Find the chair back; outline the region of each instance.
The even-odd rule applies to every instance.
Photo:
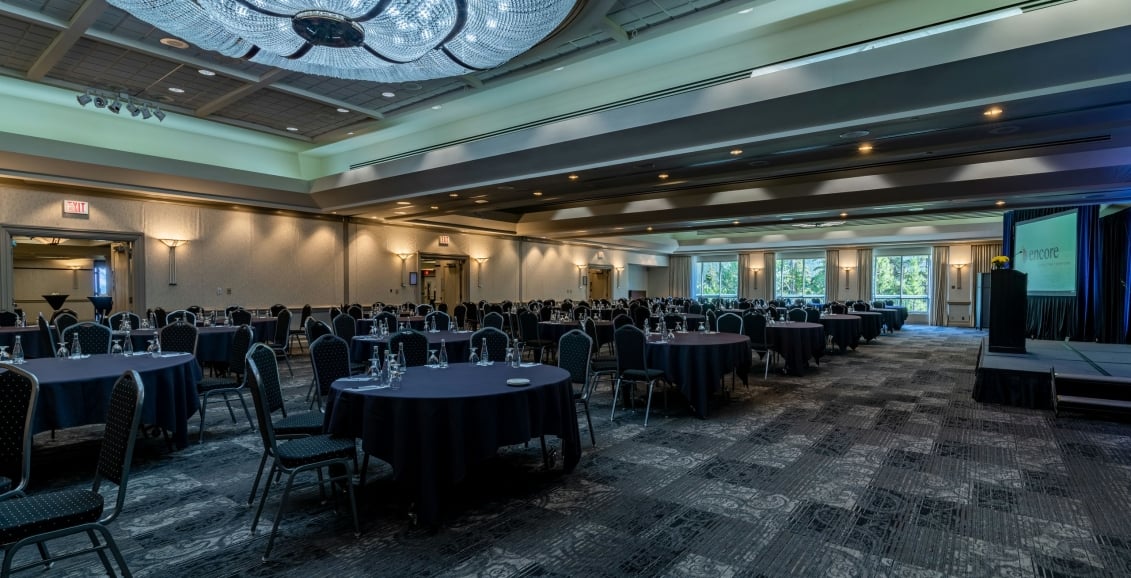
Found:
[[[820,309],[814,308],[805,308],[806,316],[805,321],[812,323],[820,323],[820,318],[821,314]]]
[[[665,325],[669,329],[674,330],[678,325],[683,323],[683,319],[680,315],[676,314],[665,314],[663,317]]]
[[[144,400],[145,391],[139,374],[133,370],[127,370],[118,379],[114,385],[110,397],[101,447],[92,490],[97,493],[102,480],[107,480],[118,485],[118,493],[115,507],[109,515],[104,514],[99,522],[108,523],[118,516],[123,506],[132,458]]]
[[[613,316],[612,323],[614,330],[618,329],[623,326],[628,325],[633,325],[632,319],[626,314],[622,314]]]
[[[435,328],[440,331],[448,331],[450,328],[451,320],[447,313],[440,311],[434,311],[425,316],[425,327],[428,327],[431,322],[435,322]]]
[[[287,309],[283,309],[276,317],[276,321],[272,344],[279,346],[288,347],[289,335],[292,313]]]
[[[646,355],[646,336],[642,330],[632,325],[626,325],[615,329],[614,334],[614,346],[616,351],[617,367],[618,374],[622,374],[628,370],[647,370]]]
[[[178,319],[182,319],[192,324],[196,324],[196,315],[193,313],[186,310],[177,310],[167,314],[165,317],[165,324],[172,323]]]
[[[62,336],[64,331],[68,328],[78,323],[77,317],[68,313],[62,313],[54,316],[52,321],[55,326],[56,335]]]
[[[591,362],[591,353],[594,347],[592,339],[585,333],[577,329],[573,329],[561,336],[558,345],[558,363],[559,367],[569,372],[572,384],[581,384],[583,392],[589,381]]]
[[[266,411],[270,414],[282,410],[285,417],[285,408],[278,369],[277,357],[272,349],[268,345],[261,343],[256,343],[248,351],[245,358],[245,369],[254,366],[258,372],[258,382],[265,397]],[[261,409],[257,404],[257,412]]]
[[[88,321],[74,324],[66,328],[61,335],[62,341],[70,345],[77,336],[83,354],[109,354],[112,337],[112,332],[109,327],[98,323]]]
[[[53,312],[50,321],[53,325],[61,315],[69,315],[77,321],[78,315],[75,311],[69,308],[61,308]]]
[[[390,332],[396,332],[398,325],[398,316],[394,313],[388,311],[384,311],[378,314],[374,320],[374,325],[379,326],[382,320],[385,322],[386,326]]]
[[[333,335],[323,335],[310,344],[309,349],[314,377],[322,396],[328,395],[332,383],[337,379],[350,376],[350,368],[351,364],[349,346],[345,340]]]
[[[401,344],[403,344],[407,366],[421,366],[426,364],[427,360],[429,343],[426,334],[411,329],[407,329],[396,333],[389,338],[389,348],[394,354],[398,354],[400,350]]]
[[[591,309],[587,306],[579,305],[573,309],[573,319],[577,320],[582,318],[591,316]]]
[[[334,334],[348,342],[356,335],[357,329],[357,320],[349,314],[342,313],[332,319]]]
[[[868,311],[868,305],[863,302],[857,302],[853,304],[852,309],[855,311]]]
[[[119,330],[123,321],[128,320],[131,328],[135,330],[140,328],[141,324],[141,317],[134,313],[127,311],[123,311],[112,314],[108,319],[108,324],[112,330]]]
[[[590,339],[592,343],[591,355],[595,355],[603,344],[600,342],[596,327],[596,321],[591,317],[583,321],[583,330]]]
[[[244,309],[240,308],[232,311],[230,314],[231,325],[250,325],[252,321],[252,313]]]
[[[305,328],[307,319],[311,317],[312,313],[312,308],[310,304],[306,304],[301,308],[299,328]],[[277,317],[279,312],[287,307],[279,305],[276,305],[271,308],[271,314],[273,317]]]
[[[272,317],[277,317],[280,311],[287,308],[286,306],[280,303],[272,305],[269,309],[270,313]],[[310,306],[308,305],[304,306],[304,310],[309,317],[309,311],[305,308]]]
[[[246,371],[245,364],[245,358],[253,340],[253,331],[251,327],[247,325],[242,325],[237,328],[235,334],[232,338],[231,345],[229,351],[229,362],[228,371],[238,376],[244,376]]]
[[[538,325],[540,317],[536,314],[526,310],[518,315],[519,329],[519,334],[522,340],[528,342],[532,342],[539,339]],[[548,308],[544,308],[543,311],[549,310]]]
[[[39,329],[39,341],[41,353],[44,357],[53,356],[56,349],[57,335],[42,314],[40,313],[37,321]]]
[[[718,317],[716,311],[712,308],[708,308],[705,315],[706,319],[707,325],[708,330],[713,331],[718,331],[717,322]]]
[[[165,310],[161,307],[158,307],[153,310],[153,322],[155,329],[158,328],[164,327],[167,323]]]
[[[453,313],[457,327],[461,328],[465,326],[467,315],[467,307],[462,303],[456,305],[453,309]]]
[[[756,314],[748,314],[743,317],[743,332],[749,339],[752,347],[756,350],[764,350],[767,344],[766,334],[767,320],[764,315]]]
[[[482,324],[483,326],[502,330],[504,323],[504,318],[499,312],[491,312],[486,314],[483,318]]]
[[[18,320],[18,315],[13,312],[4,310],[6,311],[0,311],[0,327],[12,327],[16,325]]]
[[[190,353],[195,356],[198,342],[198,330],[195,325],[190,325],[182,320],[166,326],[158,331],[162,351]]]
[[[415,312],[417,316],[425,316],[433,310],[432,306],[428,304],[421,304],[416,307]]]
[[[839,303],[833,303],[830,307],[830,311],[834,314],[842,314],[846,313],[847,309],[843,304]]]
[[[630,314],[634,325],[635,325],[639,328],[645,328],[647,321],[650,316],[650,313],[647,307],[638,307],[630,309]]]
[[[364,314],[362,307],[359,305],[355,304],[350,306],[347,310],[347,314],[355,320],[359,320],[363,318]]]
[[[261,439],[266,454],[273,456],[278,454],[271,413],[267,403],[267,395],[262,384],[263,369],[257,365],[260,360],[266,360],[266,356],[258,355],[254,357],[248,354],[246,363],[247,373],[246,384],[252,398]],[[275,357],[273,352],[267,347],[271,363],[275,364]],[[257,343],[257,348],[266,346]]]
[[[308,318],[304,328],[306,333],[307,342],[311,344],[315,340],[324,335],[333,335],[332,329],[325,323],[312,317]]]
[[[881,309],[885,308],[885,305],[883,301],[876,300],[871,303],[871,307],[877,309]]]
[[[491,361],[501,362],[506,360],[506,349],[509,345],[510,339],[501,329],[493,327],[483,327],[471,335],[470,347],[480,347],[485,338],[487,342],[487,359]],[[483,352],[481,349],[478,354],[483,357]]]
[[[30,461],[33,434],[32,423],[39,390],[39,383],[34,375],[14,365],[7,365],[4,373],[0,374],[0,437],[0,475],[9,478],[14,483],[7,491],[0,491],[0,499],[14,495],[21,495],[27,485],[30,475]]]
[[[720,332],[739,334],[743,334],[743,318],[734,313],[725,313],[717,318],[716,322],[719,333]]]
[[[702,305],[697,302],[694,302],[689,305],[687,310],[689,314],[702,314]]]
[[[807,315],[804,309],[798,308],[793,308],[788,310],[787,317],[789,321],[798,322],[803,322],[807,320]]]

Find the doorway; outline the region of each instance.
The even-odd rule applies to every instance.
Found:
[[[66,296],[62,307],[74,310],[81,319],[94,319],[94,304],[87,297],[102,296],[113,298],[112,311],[144,311],[144,262],[139,234],[4,227],[2,237],[6,247],[0,253],[0,289],[3,293],[2,308],[21,308],[30,320],[40,312],[49,318],[53,309],[44,295],[51,295],[54,300]]]
[[[420,286],[421,303],[429,303],[434,304],[444,303],[448,305],[450,311],[455,305],[466,301],[469,294],[469,273],[467,265],[468,257],[458,257],[428,254],[420,254],[421,275]]]
[[[612,268],[607,266],[590,266],[588,270],[588,292],[587,297],[590,302],[600,299],[611,300],[612,296]]]

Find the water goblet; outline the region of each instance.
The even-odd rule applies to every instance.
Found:
[[[119,356],[123,355],[123,349],[120,340],[114,340],[112,344],[111,351],[111,355],[115,356]]]
[[[434,349],[429,349],[428,366],[431,368],[438,368],[439,366],[438,350]]]
[[[0,345],[0,363],[9,363],[11,360],[7,350],[9,346],[5,345]]]
[[[56,358],[66,358],[70,357],[70,351],[65,341],[59,342],[59,347],[56,352]]]
[[[471,345],[470,349],[469,364],[474,365],[479,365],[480,361],[477,351],[477,347]]]

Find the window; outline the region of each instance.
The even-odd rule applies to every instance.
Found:
[[[738,264],[736,259],[732,261],[698,261],[695,267],[695,289],[696,297],[720,298],[736,298],[738,293]]]
[[[908,308],[909,312],[926,313],[928,309],[928,285],[930,256],[925,255],[888,255],[875,257],[873,273],[874,301],[891,301]]]
[[[823,301],[826,293],[825,258],[784,258],[776,260],[775,283],[775,295],[777,299],[792,301],[796,299],[801,299],[806,302],[816,299]]]
[[[94,295],[107,295],[109,291],[109,270],[106,261],[100,260],[95,260],[93,268],[93,289]]]

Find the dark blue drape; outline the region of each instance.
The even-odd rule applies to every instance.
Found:
[[[1129,248],[1129,232],[1131,232],[1131,209],[1126,209],[1099,220],[1100,237],[1103,249],[1100,262],[1102,273],[1100,284],[1105,290],[1100,305],[1100,314],[1097,321],[1097,338],[1101,341],[1111,343],[1131,343],[1131,287],[1128,283],[1128,277],[1131,273],[1131,248]]]

